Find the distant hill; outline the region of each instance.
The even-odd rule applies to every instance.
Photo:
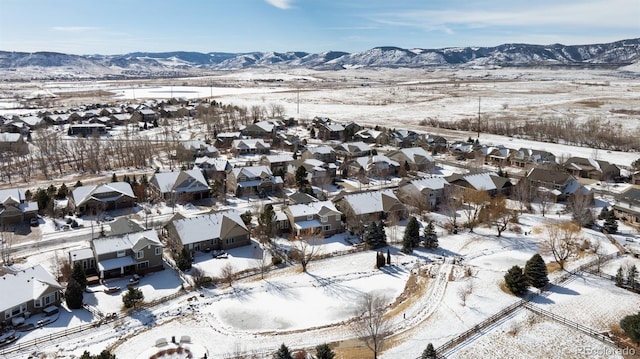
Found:
[[[180,51],[156,53],[138,52],[121,55],[73,55],[49,52],[39,52],[33,53],[0,51],[0,71],[14,74],[33,74],[33,71],[22,71],[29,69],[41,69],[51,76],[110,77],[178,76],[195,73],[202,70],[235,70],[260,67],[303,68],[322,70],[336,70],[348,68],[373,67],[403,67],[416,68],[440,66],[475,67],[482,66],[502,67],[517,66],[611,66],[620,67],[640,62],[640,38],[602,44],[580,45],[561,45],[504,44],[494,47],[464,47],[433,49],[406,49],[395,47],[377,47],[363,52],[353,53],[333,51],[318,53],[296,52],[205,53]]]

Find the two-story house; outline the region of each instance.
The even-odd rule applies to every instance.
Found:
[[[283,210],[289,219],[290,225],[297,236],[314,235],[322,235],[326,237],[344,231],[341,218],[342,214],[331,201],[320,201],[301,204],[290,205]]]
[[[322,124],[318,126],[318,132],[317,137],[325,141],[332,140],[342,140],[345,129],[343,125],[339,124]]]
[[[576,177],[587,178],[599,180],[608,180],[616,178],[620,176],[620,169],[614,164],[601,160],[596,160],[589,158],[571,157],[563,165],[566,171]]]
[[[396,175],[400,166],[398,162],[393,160],[386,156],[382,155],[372,155],[370,156],[365,156],[345,161],[342,168],[344,170],[346,169],[348,175],[353,177],[362,176],[381,178],[385,178]]]
[[[431,177],[429,178],[425,178],[413,179],[400,184],[398,188],[397,195],[405,204],[411,205],[419,208],[423,206],[427,209],[435,208],[442,200],[444,196],[444,189],[448,182],[442,177]]]
[[[245,196],[255,194],[264,194],[275,193],[281,191],[284,185],[282,177],[278,176],[274,176],[271,170],[268,166],[261,165],[257,166],[238,167],[234,168],[227,173],[227,191],[234,193],[238,196]]]
[[[155,196],[165,201],[171,205],[180,202],[189,202],[210,197],[210,188],[202,172],[198,167],[192,170],[182,171],[162,172],[156,173],[149,179],[149,189],[153,192]]]
[[[28,143],[24,141],[22,134],[18,133],[10,133],[2,132],[0,135],[0,152],[11,152],[17,155],[23,155],[29,153]]]
[[[336,154],[335,150],[331,147],[326,145],[320,145],[318,146],[308,146],[301,154],[300,158],[305,159],[313,159],[321,161],[327,163],[336,163]]]
[[[404,148],[388,153],[387,156],[391,159],[397,161],[402,167],[406,163],[408,164],[411,170],[426,171],[432,170],[435,166],[435,160],[426,150],[421,147],[414,147],[410,148]]]
[[[337,155],[345,159],[349,159],[359,157],[367,156],[371,155],[371,147],[363,142],[360,141],[356,142],[348,142],[337,145],[334,149]]]
[[[640,187],[636,186],[632,186],[615,196],[616,201],[612,207],[617,217],[625,220],[629,223],[636,225],[640,225]]]
[[[249,138],[253,138],[270,139],[274,138],[276,131],[276,126],[272,123],[268,121],[264,120],[258,122],[252,123],[241,129],[241,133],[244,137]]]
[[[346,216],[348,229],[358,233],[364,224],[368,224],[374,221],[394,217],[398,219],[402,219],[406,217],[406,208],[391,189],[379,190],[356,193],[340,194],[334,197],[333,201],[340,210]]]
[[[510,159],[512,166],[523,167],[530,165],[547,164],[552,164],[556,163],[556,159],[555,155],[550,152],[542,150],[537,150],[529,148],[521,148],[516,151],[514,151]]]
[[[38,212],[38,206],[37,202],[30,202],[25,200],[25,192],[21,189],[4,189],[0,191],[0,226],[3,226],[13,224],[17,224],[23,221],[36,217]]]
[[[286,153],[274,155],[263,155],[258,162],[262,165],[269,166],[272,173],[277,174],[283,175],[286,173],[289,163],[294,161],[293,155]]]

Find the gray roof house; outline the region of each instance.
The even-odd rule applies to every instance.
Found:
[[[94,214],[100,211],[105,211],[117,209],[134,207],[135,203],[136,197],[130,184],[126,182],[112,182],[106,184],[82,186],[74,189],[69,197],[69,207],[74,210],[80,213],[87,213]]]

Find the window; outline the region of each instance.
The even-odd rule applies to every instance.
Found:
[[[340,221],[341,219],[341,215],[336,215],[335,218],[336,221]]]
[[[162,255],[162,247],[156,247],[155,250],[155,255],[157,256]]]
[[[331,229],[331,225],[325,225],[324,227],[323,225],[323,230],[326,231],[330,231]]]
[[[322,218],[321,216],[321,221],[322,223],[326,223],[328,221],[328,217],[327,216],[323,216]]]
[[[126,251],[124,250],[121,250],[117,251],[117,256],[118,258],[123,257],[126,255]]]
[[[138,264],[137,268],[140,269],[144,269],[148,268],[148,261],[143,261],[145,262],[138,263]]]
[[[233,244],[234,242],[234,238],[229,238],[225,240],[226,244]]]
[[[313,220],[313,215],[307,215],[307,220]]]
[[[137,252],[137,259],[141,259],[144,258],[144,252],[145,251],[141,250]]]

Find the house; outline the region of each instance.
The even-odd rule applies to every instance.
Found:
[[[499,176],[495,173],[487,172],[488,173],[465,174],[467,175],[454,174],[445,178],[449,184],[465,188],[469,188],[478,191],[486,191],[491,197],[500,194],[509,195],[512,185],[509,179],[504,177]]]
[[[387,135],[383,132],[372,129],[363,129],[356,132],[353,137],[353,141],[361,141],[370,144],[382,144],[388,141]]]
[[[499,166],[504,166],[510,164],[510,159],[514,151],[501,145],[497,146],[482,146],[479,150],[483,157],[485,162],[489,162]]]
[[[280,192],[283,188],[284,183],[280,176],[274,176],[269,167],[262,165],[258,166],[236,167],[227,173],[227,191],[235,193],[239,197],[255,194],[264,195],[271,193]]]
[[[217,133],[215,146],[216,148],[227,149],[231,147],[233,142],[234,141],[242,138],[242,136],[240,132],[223,132],[218,134]]]
[[[426,143],[429,148],[438,152],[447,148],[448,142],[443,136],[437,135],[428,135],[426,139],[425,138]]]
[[[98,123],[99,124],[76,124],[70,125],[68,131],[68,135],[71,136],[78,135],[82,137],[98,136],[103,135],[107,133],[107,129],[106,125]]]
[[[261,154],[268,154],[270,151],[270,144],[265,142],[261,139],[238,139],[232,141],[231,148],[232,152],[236,155]]]
[[[587,178],[599,180],[608,180],[618,178],[620,175],[620,170],[617,166],[606,161],[596,160],[589,158],[571,157],[563,165],[566,170],[575,177]]]
[[[251,244],[250,235],[249,230],[242,220],[239,213],[233,210],[227,210],[174,220],[166,226],[168,235],[173,241],[191,252],[196,251],[225,250]]]
[[[117,125],[123,125],[127,124],[131,122],[132,115],[128,113],[115,113],[110,116],[110,117],[112,124]]]
[[[632,186],[627,189],[616,196],[614,205],[612,207],[616,216],[629,223],[640,226],[640,187],[636,186]]]
[[[326,163],[312,158],[303,160],[299,159],[289,163],[287,172],[294,176],[297,170],[300,166],[304,167],[307,173],[307,179],[309,183],[315,186],[324,187],[333,182],[336,177],[337,166],[332,163]]]
[[[145,231],[137,232],[92,239],[90,244],[93,257],[96,268],[87,268],[89,273],[95,271],[101,279],[116,277],[138,273],[147,273],[164,269],[162,254],[163,252],[163,244],[161,243],[155,230],[149,230]],[[75,262],[82,262],[87,260],[88,252],[86,248],[69,252],[71,265],[73,266]]]
[[[449,149],[451,153],[459,159],[468,159],[474,157],[474,144],[469,142],[463,141],[457,141],[449,145]]]
[[[38,210],[38,206],[37,202],[27,202],[25,199],[25,192],[21,189],[0,189],[0,226],[3,226],[13,224],[17,224],[28,219],[37,217]]]
[[[582,185],[571,175],[562,169],[543,166],[538,166],[529,171],[524,178],[529,181],[531,186],[540,192],[539,187],[544,188],[555,197],[552,198],[557,201],[569,199],[576,191],[580,191],[584,194],[592,197],[593,193]]]
[[[301,192],[295,192],[295,193],[288,195],[287,198],[290,205],[299,204],[306,204],[319,201],[316,198],[308,194]]]
[[[286,153],[281,154],[273,155],[263,155],[258,162],[262,165],[269,166],[272,172],[272,173],[279,174],[282,176],[286,173],[288,164],[294,161],[293,155]]]
[[[389,144],[401,148],[412,147],[423,137],[414,131],[402,129],[399,129],[394,131],[389,134]]]
[[[219,154],[219,152],[214,146],[210,145],[203,141],[199,140],[190,140],[188,141],[184,141],[180,143],[181,147],[181,150],[186,151],[193,158],[201,157],[205,156],[210,157],[217,157]]]
[[[411,148],[403,148],[399,150],[393,151],[387,154],[389,158],[398,162],[402,167],[406,163],[408,164],[411,170],[424,171],[429,171],[435,168],[435,160],[426,150],[421,147],[413,147]]]
[[[295,231],[295,234],[299,236],[310,235],[317,235],[321,234],[326,237],[344,231],[341,218],[342,214],[331,201],[320,201],[316,202],[311,202],[304,204],[298,204],[290,205],[283,210],[289,219],[291,228]]]
[[[62,297],[61,292],[63,288],[56,280],[42,265],[39,264],[32,267],[6,274],[0,277],[0,292],[6,293],[0,297],[0,311],[4,312],[3,320],[8,321],[13,318],[17,318],[22,315],[25,317],[41,312],[48,308],[59,305]]]
[[[196,168],[191,170],[166,172],[155,173],[149,180],[149,189],[159,198],[172,205],[179,202],[190,202],[210,197],[210,188],[201,170]]]
[[[222,157],[218,158],[212,158],[206,156],[202,157],[195,158],[194,165],[205,173],[206,177],[210,179],[210,180],[224,182],[226,179],[226,175],[233,167],[227,159]]]
[[[109,224],[109,235],[112,236],[120,235],[137,232],[143,231],[146,229],[142,225],[126,217],[119,217],[114,221]]]
[[[396,175],[400,166],[398,162],[393,160],[386,156],[382,155],[374,155],[368,156],[360,157],[347,161],[343,164],[343,170],[346,169],[348,176],[354,177],[363,176],[381,178],[385,178]]]
[[[444,177],[431,177],[429,178],[423,178],[415,179],[402,183],[398,187],[397,196],[406,204],[412,205],[419,208],[423,206],[427,209],[435,208],[442,200],[444,196],[444,188],[449,184]]]
[[[125,208],[130,208],[135,205],[136,197],[130,184],[126,182],[112,182],[107,184],[83,186],[73,189],[69,198],[68,205],[70,209],[82,214],[95,214],[106,211]]]
[[[23,122],[28,129],[32,131],[39,128],[43,127],[47,124],[46,123],[42,118],[35,116],[27,116],[23,117],[18,117],[19,121]]]
[[[342,140],[343,138],[345,127],[340,124],[322,124],[318,126],[317,137],[325,141],[332,140]]]
[[[542,150],[536,150],[529,148],[520,148],[512,154],[510,161],[512,166],[522,167],[526,167],[527,165],[548,164],[552,164],[556,163],[556,159],[555,155],[550,152]]]
[[[363,142],[359,141],[357,142],[348,142],[337,145],[334,149],[337,155],[341,156],[346,159],[354,158],[358,157],[369,156],[371,153],[371,147]]]
[[[22,134],[18,133],[0,133],[0,152],[11,152],[18,155],[23,155],[29,153],[28,143],[24,141]]]
[[[318,146],[308,146],[301,154],[301,158],[306,160],[307,159],[315,159],[327,163],[336,163],[336,154],[335,150],[331,147],[326,145],[320,145]]]
[[[400,219],[406,217],[406,208],[390,188],[384,190],[380,190],[356,193],[348,194],[339,194],[333,200],[339,209],[347,218],[347,224],[352,231],[358,232],[362,225],[375,221],[388,218],[391,216]]]
[[[640,185],[640,171],[637,171],[631,175],[631,178],[630,183],[636,185]]]
[[[138,122],[151,123],[155,121],[157,121],[158,117],[157,113],[153,110],[149,108],[140,108],[133,113],[132,118]]]
[[[272,123],[268,121],[260,121],[248,125],[240,130],[241,134],[247,138],[253,138],[270,139],[274,138],[276,131],[276,126]]]

